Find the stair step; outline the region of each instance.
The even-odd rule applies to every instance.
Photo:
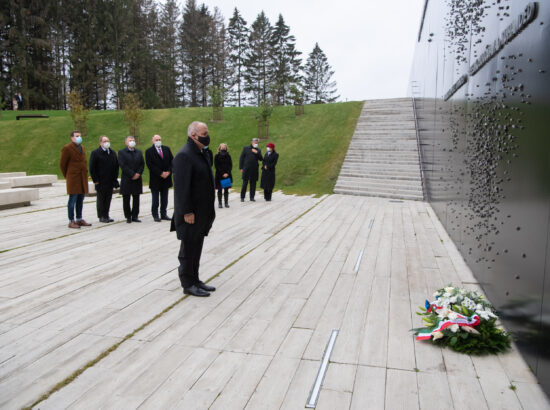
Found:
[[[377,191],[371,191],[367,192],[363,191],[359,191],[342,187],[335,187],[334,192],[336,194],[352,195],[361,196],[366,196],[386,198],[394,199],[413,200],[422,201],[424,197],[417,195],[412,195],[400,193],[387,192]]]
[[[337,181],[336,185],[340,186],[359,187],[363,189],[395,190],[404,191],[409,193],[420,194],[422,193],[422,187],[420,182],[415,182],[404,180],[403,181],[386,179],[360,178],[354,177],[339,177]]]

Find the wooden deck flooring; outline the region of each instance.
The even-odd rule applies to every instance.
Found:
[[[78,408],[295,409],[304,408],[332,328],[340,329],[318,404],[317,409],[475,408],[548,409],[550,405],[531,372],[516,351],[500,356],[481,358],[460,355],[414,340],[408,329],[421,325],[415,310],[433,290],[448,283],[478,288],[475,280],[428,204],[420,202],[394,202],[386,199],[338,195],[319,198],[274,195],[273,202],[239,203],[236,193],[230,196],[231,209],[218,210],[213,230],[206,239],[200,277],[219,289],[208,298],[183,297],[177,276],[177,252],[179,245],[167,222],[155,223],[150,216],[150,195],[142,195],[141,224],[122,222],[121,198],[113,198],[112,215],[119,223],[99,224],[95,215],[95,198],[86,198],[84,217],[94,225],[74,232],[66,227],[66,198],[61,184],[41,190],[41,200],[29,207],[0,211],[0,309],[0,408],[17,408],[29,405],[59,382],[126,337],[119,347],[36,407],[42,409]],[[174,307],[131,336],[127,336],[174,303]]]

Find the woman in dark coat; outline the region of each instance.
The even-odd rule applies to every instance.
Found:
[[[220,182],[221,180],[229,177],[233,182],[232,175],[232,160],[230,155],[228,152],[228,148],[226,144],[222,143],[218,148],[218,152],[214,158],[214,163],[216,171],[215,174],[215,183],[218,195],[218,207],[223,209],[222,202],[222,188],[225,201],[225,207],[228,208],[229,206],[228,202],[229,188],[223,188],[222,187]]]
[[[272,193],[275,183],[275,168],[278,160],[279,154],[275,150],[275,145],[272,143],[267,143],[267,151],[263,158],[262,168],[261,185],[260,185],[264,192],[264,197],[266,201],[271,201]]]

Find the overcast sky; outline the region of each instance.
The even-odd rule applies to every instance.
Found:
[[[335,72],[334,78],[336,82],[341,101],[399,97],[406,96],[408,81],[424,0],[226,0],[197,0],[198,4],[205,3],[212,11],[214,7],[218,7],[228,23],[235,6],[250,26],[262,9],[265,13],[273,26],[281,13],[295,38],[298,50],[303,53],[304,63],[317,41],[327,56],[329,63]]]

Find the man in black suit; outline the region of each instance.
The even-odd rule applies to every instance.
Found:
[[[128,136],[125,141],[126,147],[118,152],[118,159],[121,170],[121,183],[120,192],[123,198],[123,208],[127,223],[136,222],[142,222],[138,219],[139,211],[140,195],[142,192],[142,176],[145,165],[141,151],[135,148],[136,144],[135,140],[133,136]],[[132,205],[130,208],[130,196],[132,196]]]
[[[119,168],[116,153],[110,149],[110,143],[109,138],[105,136],[101,136],[99,140],[100,146],[91,153],[89,165],[90,174],[95,185],[95,189],[97,196],[96,204],[99,221],[104,223],[113,222],[114,220],[110,218],[109,213],[113,189],[119,187],[118,179],[118,170]]]
[[[263,159],[261,151],[258,147],[258,138],[252,138],[251,145],[243,147],[239,163],[239,167],[242,177],[241,202],[244,202],[248,183],[250,180],[250,201],[255,201],[254,197],[256,188],[256,183],[258,179],[258,163],[262,161]]]
[[[176,231],[178,238],[181,242],[178,257],[180,264],[178,270],[179,278],[185,294],[197,296],[208,296],[215,288],[206,284],[199,279],[199,267],[204,239],[208,234],[215,218],[215,211],[214,207],[215,197],[214,180],[208,155],[204,149],[210,142],[207,125],[201,122],[195,121],[189,125],[187,143],[179,151],[173,161],[174,183],[174,212],[172,220],[171,231]]]
[[[162,138],[158,135],[154,135],[152,139],[153,144],[145,153],[146,163],[150,173],[150,179],[149,186],[152,196],[152,206],[151,211],[155,222],[161,222],[161,220],[172,220],[167,216],[168,193],[170,187],[172,187],[172,164],[173,156],[169,147],[162,145]],[[159,195],[160,197],[160,218],[158,213],[159,204]]]

